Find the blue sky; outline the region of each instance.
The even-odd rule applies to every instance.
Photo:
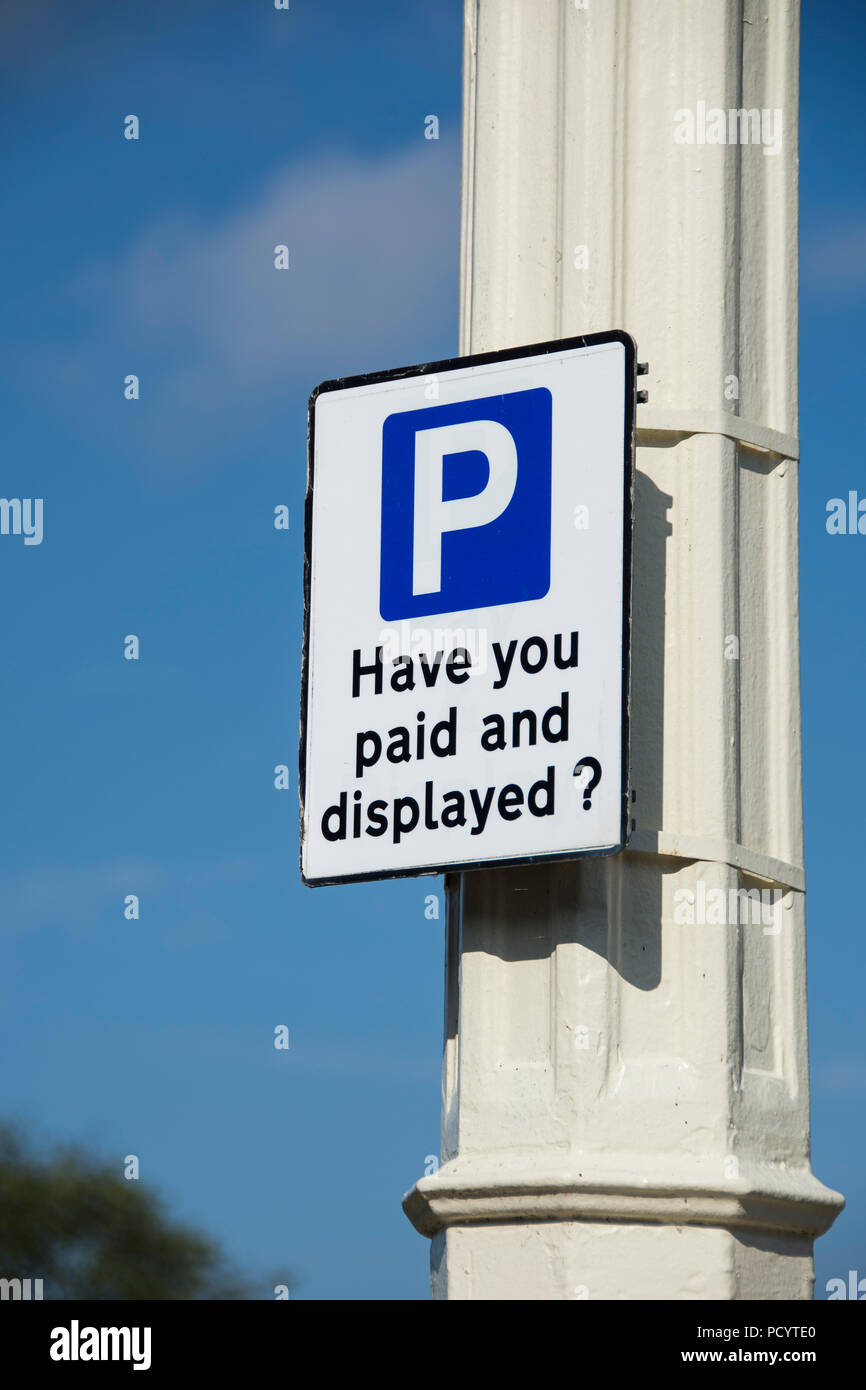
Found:
[[[864,910],[861,789],[866,773],[866,747],[862,738],[866,677],[866,536],[832,536],[826,532],[827,500],[854,492],[866,499],[862,422],[863,384],[857,361],[866,299],[866,131],[863,118],[862,67],[866,52],[866,9],[855,0],[822,4],[809,0],[803,8],[800,177],[801,215],[800,422],[802,458],[800,476],[801,633],[807,893],[807,933],[814,1170],[823,1181],[844,1193],[848,1206],[816,1248],[816,1296],[822,1296],[827,1280],[853,1268],[866,1277],[866,1179],[862,1159],[866,1128],[866,1043]]]
[[[405,1220],[398,1201],[438,1149],[443,923],[424,918],[424,899],[441,881],[423,879],[308,891],[298,879],[296,775],[307,394],[323,378],[453,355],[457,345],[461,0],[304,3],[278,13],[264,0],[150,0],[146,6],[13,2],[0,13],[0,118],[5,156],[2,281],[3,496],[45,497],[45,543],[0,542],[5,607],[0,882],[4,1083],[0,1107],[45,1139],[76,1137],[119,1163],[130,1152],[180,1216],[203,1224],[250,1270],[296,1272],[299,1298],[426,1298],[428,1247]],[[860,430],[860,323],[866,303],[863,66],[866,17],[860,4],[807,2],[804,11],[802,121],[801,587],[814,1168],[850,1205],[816,1250],[817,1286],[853,1267],[866,1274],[864,947],[860,849],[866,538],[827,536],[826,500],[866,486]],[[290,245],[291,272],[273,271],[274,244]],[[141,895],[141,920],[123,919],[125,894]],[[126,114],[141,116],[140,141],[121,138]],[[275,764],[293,769],[289,792],[273,789]],[[291,508],[289,533],[272,529],[273,507]],[[123,400],[126,374],[141,376],[141,400]],[[141,660],[123,661],[123,638],[140,636]],[[272,1049],[273,1027],[289,1025],[290,1051]],[[424,117],[439,116],[440,140],[424,140]]]

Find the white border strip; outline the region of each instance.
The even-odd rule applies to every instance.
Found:
[[[639,404],[636,428],[638,444],[649,443],[640,436],[653,433],[688,435],[693,434],[711,434],[725,436],[749,447],[756,448],[785,458],[800,460],[800,441],[795,437],[747,420],[727,412],[713,412],[682,410],[655,410]]]
[[[792,864],[738,844],[733,841],[646,829],[634,831],[630,837],[626,852],[663,856],[693,861],[725,864],[780,887],[805,892],[806,883],[804,867]]]

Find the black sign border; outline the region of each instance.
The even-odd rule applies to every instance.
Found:
[[[299,762],[300,871],[302,882],[309,887],[327,886],[521,866],[540,863],[607,857],[624,851],[630,834],[630,704],[635,427],[637,363],[637,345],[626,331],[618,329],[325,381],[312,390],[308,405],[308,451],[304,522],[304,625],[302,655]],[[623,641],[622,679],[621,820],[619,844],[592,850],[576,850],[461,863],[308,879],[303,870],[310,629],[315,427],[315,408],[318,397],[328,392],[421,376],[435,375],[467,367],[562,352],[618,342],[625,349],[623,530],[624,544],[622,635]]]

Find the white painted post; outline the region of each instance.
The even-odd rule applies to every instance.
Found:
[[[802,848],[797,559],[797,135],[799,6],[797,0],[619,0],[466,0],[461,348],[465,354],[617,327],[630,330],[649,365],[649,404],[638,407],[631,760],[636,828],[628,852],[612,859],[465,874],[450,882],[442,1167],[407,1193],[405,1209],[418,1229],[432,1238],[433,1296],[454,1299],[657,1299],[810,1298],[813,1238],[829,1226],[843,1201],[810,1173]]]

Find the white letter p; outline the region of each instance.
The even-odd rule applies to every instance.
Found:
[[[442,537],[445,533],[487,525],[501,515],[510,503],[517,481],[517,452],[512,434],[501,423],[491,420],[474,420],[419,431],[415,434],[413,595],[436,593],[441,590],[441,565]],[[485,455],[489,469],[488,482],[479,494],[443,501],[443,462],[446,455],[477,451]]]

